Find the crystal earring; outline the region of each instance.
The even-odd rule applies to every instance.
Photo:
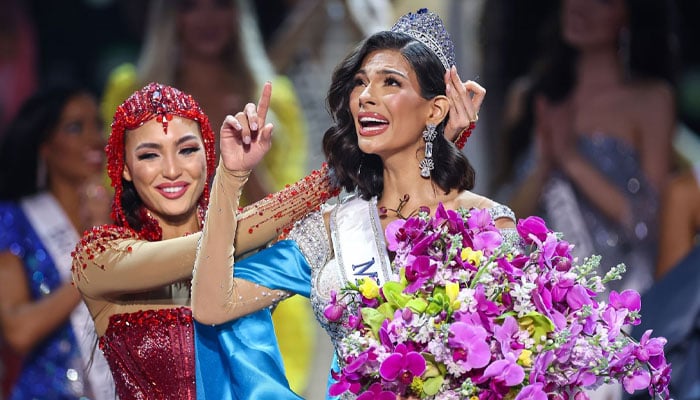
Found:
[[[432,158],[432,154],[433,142],[437,136],[435,124],[429,123],[426,128],[423,132],[423,138],[426,142],[425,151],[425,158],[420,162],[419,166],[421,170],[421,176],[424,178],[430,178],[431,172],[434,168],[434,163]]]

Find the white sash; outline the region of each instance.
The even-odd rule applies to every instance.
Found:
[[[72,261],[71,254],[80,238],[62,209],[53,196],[47,193],[42,193],[31,197],[24,198],[21,202],[21,207],[55,265],[63,282],[70,282]],[[84,368],[90,387],[95,399],[100,400],[115,400],[114,384],[108,365],[101,351],[95,346],[97,339],[93,321],[85,304],[81,301],[70,315],[71,326],[79,348]]]
[[[345,281],[355,282],[369,276],[376,280],[380,285],[393,278],[391,268],[384,238],[384,234],[376,207],[376,199],[366,201],[358,197],[347,201],[334,209],[330,217],[330,226],[335,257],[337,263]]]
[[[567,241],[576,245],[571,253],[581,261],[586,257],[594,254],[593,240],[586,226],[585,220],[579,207],[574,190],[569,182],[559,177],[552,177],[545,186],[542,198],[548,218],[551,223],[554,230],[565,232]]]

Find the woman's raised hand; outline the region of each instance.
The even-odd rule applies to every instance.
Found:
[[[450,103],[450,109],[449,120],[445,128],[445,138],[453,142],[456,139],[459,133],[468,128],[471,123],[478,121],[478,114],[486,93],[486,90],[479,84],[470,80],[463,83],[458,74],[455,65],[445,72],[446,94]]]
[[[240,171],[253,169],[259,162],[270,148],[273,128],[273,123],[266,123],[266,118],[269,107],[272,88],[271,83],[267,82],[263,87],[262,93],[258,104],[248,103],[242,112],[238,112],[235,116],[229,115],[225,118],[220,131],[220,151],[223,164],[226,169]]]

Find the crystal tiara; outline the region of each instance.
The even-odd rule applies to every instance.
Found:
[[[436,13],[432,12],[425,8],[421,8],[415,13],[409,13],[402,16],[394,25],[390,31],[404,33],[424,44],[437,55],[446,70],[455,64],[455,60],[454,45],[441,19]]]

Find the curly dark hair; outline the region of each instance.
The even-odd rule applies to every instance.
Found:
[[[436,55],[423,44],[403,33],[383,31],[369,37],[347,56],[335,69],[327,98],[327,104],[334,124],[324,133],[323,148],[329,165],[332,169],[337,185],[349,192],[357,190],[362,198],[368,199],[374,196],[380,197],[383,190],[383,163],[379,156],[362,152],[359,147],[356,129],[350,109],[350,95],[355,85],[354,78],[364,59],[372,52],[382,50],[398,50],[405,58],[416,73],[421,90],[421,96],[426,99],[431,99],[439,95],[445,95],[444,68]],[[433,144],[433,156],[435,167],[431,172],[431,180],[446,193],[453,189],[468,190],[474,188],[475,172],[465,155],[444,137],[444,128],[449,116],[437,126],[437,136]]]

